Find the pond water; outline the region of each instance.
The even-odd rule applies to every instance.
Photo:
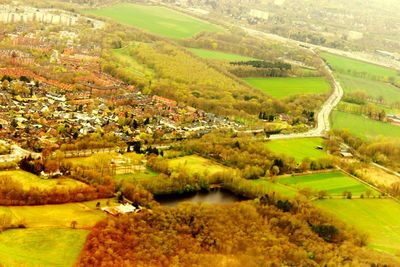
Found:
[[[228,204],[244,200],[246,199],[235,195],[229,191],[220,189],[215,189],[208,192],[203,192],[203,191],[191,194],[182,194],[184,195],[175,194],[171,195],[155,196],[155,200],[163,206],[167,206],[174,207],[181,203],[185,202],[196,203],[221,204]]]

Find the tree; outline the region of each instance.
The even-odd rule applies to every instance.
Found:
[[[76,229],[77,223],[78,225],[77,220],[76,222],[75,220],[71,222],[70,226],[72,229]]]

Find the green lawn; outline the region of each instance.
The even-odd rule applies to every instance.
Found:
[[[400,90],[391,84],[382,82],[365,79],[354,77],[348,75],[338,74],[338,77],[345,93],[353,93],[359,91],[366,93],[367,95],[377,99],[382,96],[386,103],[391,103],[396,102],[400,100]]]
[[[295,158],[296,162],[300,162],[307,157],[311,159],[318,159],[327,156],[326,152],[322,150],[316,149],[316,147],[321,146],[323,139],[321,138],[303,138],[299,139],[275,140],[270,141],[266,143],[267,148],[274,152],[278,154],[283,154]]]
[[[396,70],[377,65],[368,63],[361,61],[345,57],[324,52],[322,52],[321,55],[330,65],[334,71],[342,73],[346,73],[354,76],[352,72],[363,73],[367,74],[366,79],[369,76],[375,76],[383,78],[386,77],[395,77],[399,75]]]
[[[115,176],[114,177],[115,180],[119,182],[122,181],[137,181],[150,180],[155,177],[158,176],[158,173],[153,171],[149,169],[148,169],[145,171],[139,172],[137,173],[119,174]]]
[[[328,199],[320,201],[316,201],[315,204],[332,213],[345,222],[353,226],[360,231],[368,234],[370,238],[369,242],[369,246],[373,248],[391,253],[399,253],[400,249],[400,204],[390,199],[371,199],[333,200]]]
[[[321,94],[328,93],[331,89],[329,84],[324,78],[320,77],[287,77],[283,78],[244,78],[245,81],[250,85],[262,91],[267,94],[277,98],[284,98],[290,96],[301,94]]]
[[[326,173],[320,173],[307,175],[286,177],[278,179],[279,183],[294,187],[298,189],[305,188],[309,188],[318,192],[323,190],[326,191],[331,195],[337,195],[341,196],[344,191],[350,191],[354,197],[359,197],[363,192],[365,196],[365,191],[370,190],[376,195],[380,195],[376,191],[360,182],[340,172],[330,172]]]
[[[189,51],[200,57],[208,59],[213,59],[232,62],[235,61],[244,61],[257,60],[257,59],[249,57],[236,54],[222,52],[218,51],[202,49],[194,48],[188,48]]]
[[[209,160],[196,155],[190,155],[169,160],[169,166],[173,169],[187,168],[191,173],[202,173],[200,174],[206,173],[210,175],[219,172],[228,170],[229,168]]]
[[[334,111],[331,116],[332,126],[335,129],[347,129],[351,133],[359,137],[364,138],[372,138],[380,136],[398,138],[400,135],[400,127],[387,123],[373,120],[362,116],[339,111]]]
[[[263,189],[268,191],[269,192],[275,192],[283,196],[289,197],[293,197],[297,194],[297,190],[294,188],[281,184],[277,183],[273,183],[267,180],[263,179],[259,179],[257,180],[251,180],[251,181],[254,185],[255,186],[260,187]]]
[[[104,212],[95,208],[97,202],[100,202],[102,206],[106,205],[107,200],[94,200],[96,201],[77,203],[73,203],[54,205],[28,206],[18,206],[0,207],[0,214],[9,214],[14,222],[23,222],[26,227],[69,227],[72,221],[77,221],[77,228],[89,228],[102,219],[106,217]],[[110,203],[114,203],[112,199]]]
[[[77,229],[55,229],[38,228],[36,229],[24,229],[8,230],[0,234],[0,265],[5,266],[35,266],[68,267],[73,266],[79,255],[85,243],[89,231]]]
[[[27,190],[32,187],[37,187],[40,189],[46,189],[67,188],[86,187],[87,185],[79,181],[67,178],[47,179],[43,179],[31,173],[19,170],[13,171],[0,171],[0,176],[10,176],[13,180],[21,182],[23,186],[23,188]]]
[[[164,7],[156,6],[151,6],[135,4],[122,3],[111,6],[98,9],[86,10],[85,13],[109,18],[119,23],[137,27],[145,30],[151,33],[165,37],[174,38],[189,38],[201,32],[214,32],[223,31],[222,27],[210,23]]]
[[[129,75],[141,77],[146,77],[150,78],[154,77],[154,70],[153,70],[142,64],[141,64],[133,57],[129,54],[129,46],[126,47],[112,50],[112,54],[117,60],[118,64],[120,64],[122,71],[127,72]]]

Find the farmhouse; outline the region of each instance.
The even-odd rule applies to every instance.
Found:
[[[137,213],[138,212],[142,209],[138,208],[137,208],[130,204],[126,203],[127,204],[120,204],[119,206],[111,207],[105,207],[101,208],[103,211],[114,216],[117,216],[121,214]]]

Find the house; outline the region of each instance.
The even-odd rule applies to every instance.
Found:
[[[120,204],[119,206],[111,207],[104,207],[100,209],[106,212],[114,216],[116,216],[122,214],[127,214],[135,212],[136,213],[140,211],[141,210],[139,206],[139,208],[137,208],[130,204],[126,203],[127,204]]]

